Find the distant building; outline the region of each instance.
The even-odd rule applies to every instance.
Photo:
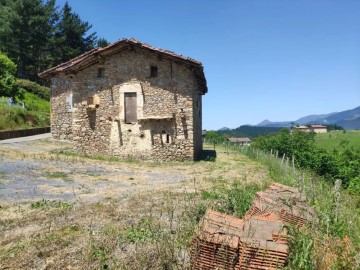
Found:
[[[316,133],[326,133],[327,131],[327,126],[319,125],[311,125],[310,127],[311,131],[315,132]]]
[[[327,126],[314,124],[315,125],[305,126],[295,126],[294,125],[293,130],[296,130],[304,132],[309,132],[322,133],[326,133],[327,131]]]
[[[311,132],[310,128],[307,126],[295,126],[294,125],[293,130],[296,130],[304,132]]]
[[[241,138],[240,138],[233,137],[228,139],[229,141],[234,143],[238,143],[244,146],[250,145],[251,141],[251,139],[247,137]]]

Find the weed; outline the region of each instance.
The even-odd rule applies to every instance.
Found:
[[[48,201],[44,199],[41,200],[33,203],[31,203],[31,208],[43,208],[48,206]]]
[[[289,261],[287,269],[310,270],[315,269],[312,256],[313,254],[314,242],[313,238],[311,234],[305,230],[301,230],[301,231],[296,228],[292,227],[287,227],[288,231],[288,239],[289,239],[288,243],[289,247]]]
[[[40,208],[50,208],[50,207],[62,209],[68,209],[72,208],[72,204],[68,203],[69,202],[59,201],[51,201],[43,199],[38,201],[31,203],[31,208],[35,209]]]
[[[55,179],[61,179],[66,182],[71,182],[75,181],[71,178],[70,178],[68,173],[62,172],[52,172],[54,173],[49,173],[46,175],[48,178]]]

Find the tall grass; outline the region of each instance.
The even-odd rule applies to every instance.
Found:
[[[229,153],[234,152],[239,152],[248,156],[264,165],[269,169],[269,173],[272,180],[279,183],[298,188],[306,194],[309,205],[315,209],[317,214],[318,220],[304,230],[290,230],[290,233],[293,237],[290,243],[290,256],[289,269],[360,269],[360,200],[359,196],[353,195],[340,187],[335,187],[323,178],[316,175],[312,171],[302,170],[293,166],[291,157],[277,157],[275,153],[267,153],[248,147],[240,147],[234,144],[224,143],[221,148]]]

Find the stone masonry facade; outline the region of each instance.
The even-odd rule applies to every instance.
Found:
[[[206,82],[201,63],[193,59],[184,57],[167,51],[155,48],[132,39],[125,39],[117,42],[105,48],[94,50],[59,66],[38,75],[51,80],[51,126],[53,138],[72,141],[75,149],[80,152],[92,155],[100,155],[124,157],[133,157],[146,160],[189,160],[197,159],[202,151],[202,95],[207,92]]]

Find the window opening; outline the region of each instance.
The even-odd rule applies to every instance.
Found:
[[[105,68],[98,68],[97,73],[97,77],[100,78],[104,78],[105,76]]]
[[[156,66],[151,66],[151,75],[149,76],[154,77],[158,77],[158,67]]]

